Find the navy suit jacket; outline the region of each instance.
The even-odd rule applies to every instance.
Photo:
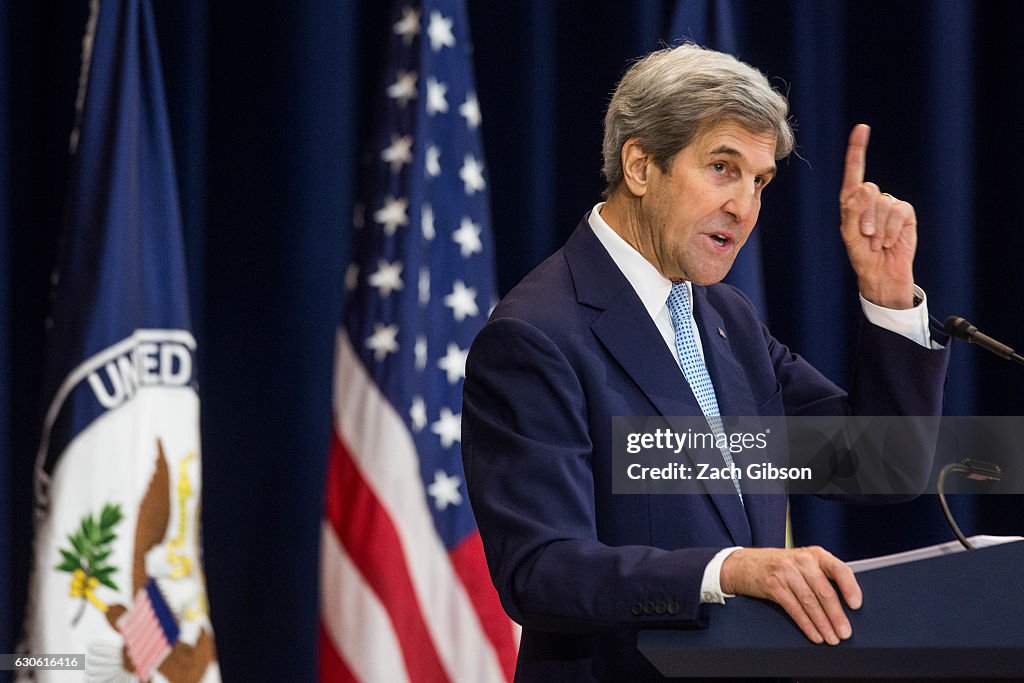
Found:
[[[743,506],[736,495],[612,495],[612,416],[703,414],[674,358],[638,296],[584,219],[564,246],[532,272],[502,300],[470,349],[464,393],[462,446],[468,488],[494,582],[506,611],[524,628],[517,671],[518,680],[637,680],[657,674],[635,649],[636,630],[657,627],[691,628],[703,625],[699,588],[706,565],[720,549],[731,546],[784,546],[786,496],[746,495]],[[939,415],[948,353],[929,349],[864,321],[849,395],[771,336],[746,298],[730,285],[693,286],[694,312],[722,415]]]

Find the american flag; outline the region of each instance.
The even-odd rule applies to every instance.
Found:
[[[426,0],[422,3],[400,2],[393,7],[380,104],[363,158],[367,163],[354,216],[356,256],[345,277],[348,296],[345,318],[337,336],[334,391],[334,436],[328,472],[321,556],[321,678],[332,681],[495,681],[512,679],[518,630],[501,609],[490,579],[465,487],[461,461],[461,394],[468,348],[493,304],[495,290],[485,170],[480,139],[480,112],[473,84],[467,17],[462,0]]]

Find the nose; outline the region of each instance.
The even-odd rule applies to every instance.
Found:
[[[724,211],[732,216],[737,223],[746,223],[752,219],[756,219],[760,203],[756,188],[750,188],[737,185],[732,195],[727,201],[723,208]]]

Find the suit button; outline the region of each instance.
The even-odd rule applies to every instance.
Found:
[[[654,613],[654,604],[649,601],[643,603],[643,614],[648,616]]]
[[[663,615],[666,611],[666,603],[661,601],[660,601],[655,604],[655,613],[658,615]]]
[[[667,611],[669,615],[674,615],[678,613],[680,609],[679,605],[677,601],[671,601],[667,607]]]
[[[638,616],[642,613],[643,609],[643,605],[638,602],[632,606],[631,611],[634,616]]]

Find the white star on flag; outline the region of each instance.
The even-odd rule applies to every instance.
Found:
[[[476,292],[475,288],[467,288],[461,280],[456,280],[453,284],[453,289],[451,293],[444,298],[444,304],[452,309],[455,320],[461,322],[468,316],[475,316],[480,312],[475,300]]]
[[[481,232],[481,228],[468,217],[462,217],[459,229],[452,233],[452,240],[460,245],[460,252],[463,257],[467,258],[473,254],[482,251]]]
[[[475,92],[470,92],[465,101],[459,108],[459,112],[465,119],[470,129],[476,129],[479,125],[481,121],[481,115],[477,98]]]
[[[420,270],[418,282],[418,289],[419,303],[424,306],[428,305],[430,301],[430,272],[428,267],[424,266]]]
[[[431,76],[427,81],[427,101],[426,108],[427,114],[432,116],[437,113],[446,113],[449,107],[446,98],[448,88],[447,84],[439,82]]]
[[[469,350],[461,350],[456,343],[448,343],[446,353],[437,363],[438,367],[446,372],[448,382],[451,386],[455,384],[465,377],[465,371]]]
[[[383,226],[384,232],[387,236],[394,236],[398,226],[403,226],[408,225],[409,221],[407,213],[408,203],[407,199],[388,196],[385,200],[383,207],[374,213],[374,221]]]
[[[434,482],[427,487],[428,494],[434,498],[435,507],[440,510],[446,509],[450,503],[452,505],[457,505],[461,504],[463,499],[458,489],[461,482],[460,478],[453,475],[449,476],[443,470],[436,470]]]
[[[459,177],[464,183],[464,187],[466,195],[471,195],[475,192],[484,190],[486,186],[483,176],[483,166],[471,153],[464,156],[464,163],[459,172]]]
[[[461,443],[461,413],[453,414],[447,406],[440,408],[439,419],[431,425],[431,431],[439,436],[441,443],[444,448],[450,448],[456,442]]]
[[[400,276],[403,266],[399,260],[389,264],[383,260],[378,260],[378,269],[368,277],[368,284],[378,289],[378,291],[381,297],[387,297],[393,292],[403,290],[404,284]]]
[[[417,433],[421,432],[427,423],[427,418],[425,402],[422,396],[418,395],[414,397],[409,413],[413,429]]]
[[[415,367],[419,371],[423,371],[427,364],[427,339],[423,334],[417,336],[414,346]]]
[[[396,339],[399,327],[395,324],[389,325],[384,325],[380,323],[374,323],[374,333],[366,339],[366,347],[374,352],[374,359],[379,362],[384,360],[388,353],[392,353],[397,352],[399,346]]]
[[[398,173],[404,164],[411,164],[412,160],[412,148],[413,140],[411,136],[400,136],[392,135],[391,144],[382,151],[381,155],[381,159],[389,164],[392,173]]]
[[[412,44],[414,37],[420,33],[420,12],[414,8],[405,7],[401,19],[393,25],[393,30],[395,34],[401,36],[404,44],[408,46]]]
[[[425,172],[428,177],[438,177],[441,173],[440,158],[441,150],[435,145],[429,145],[426,150],[425,161]]]
[[[345,278],[345,286],[347,291],[353,291],[358,285],[358,281],[360,269],[357,263],[350,263],[346,271]]]
[[[432,51],[436,52],[440,51],[443,47],[454,47],[455,43],[455,38],[452,32],[453,21],[444,17],[439,11],[432,11],[427,31],[428,36],[430,40]]]
[[[431,205],[427,203],[424,203],[421,210],[421,228],[424,239],[431,240],[435,237],[434,213]]]
[[[403,107],[407,105],[409,101],[417,97],[417,74],[413,72],[398,71],[397,80],[387,88],[387,95],[391,98],[396,100]]]

